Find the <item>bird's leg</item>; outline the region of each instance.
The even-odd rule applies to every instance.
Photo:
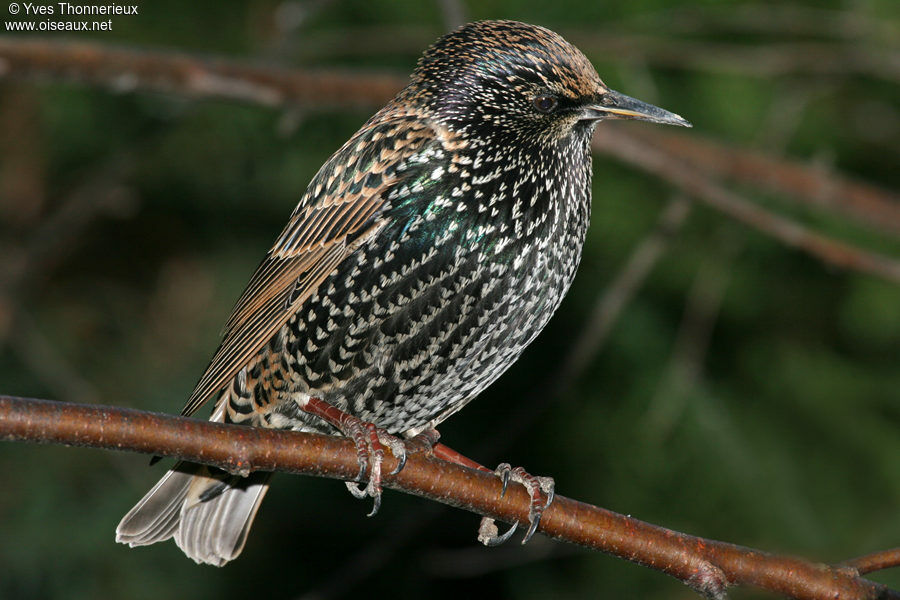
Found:
[[[407,440],[402,440],[370,422],[364,421],[339,409],[318,397],[309,397],[297,403],[301,410],[318,417],[330,424],[355,442],[360,471],[355,481],[361,481],[365,475],[367,466],[371,464],[367,486],[361,489],[353,482],[346,482],[349,491],[357,498],[373,497],[374,505],[368,516],[374,516],[380,508],[382,489],[382,467],[385,445],[399,461],[391,476],[399,473],[406,464],[408,453],[431,452],[435,457],[473,469],[496,474],[503,481],[501,496],[505,494],[510,481],[521,483],[528,490],[531,500],[529,515],[530,528],[523,539],[523,544],[530,540],[538,528],[542,515],[554,499],[554,479],[530,475],[521,467],[513,468],[505,462],[492,470],[469,458],[443,444],[437,443],[440,436],[435,427],[429,427]],[[483,516],[479,531],[478,540],[488,546],[500,545],[509,539],[519,526],[516,522],[504,535],[499,535],[494,520]]]
[[[368,516],[374,516],[378,511],[381,504],[382,484],[382,467],[385,445],[399,461],[391,476],[399,473],[406,464],[408,448],[411,453],[427,450],[436,444],[439,434],[432,427],[408,441],[404,441],[371,423],[362,420],[341,410],[318,397],[310,397],[298,402],[299,409],[318,417],[330,424],[355,443],[360,470],[355,481],[361,482],[370,463],[368,484],[362,489],[354,482],[346,482],[348,490],[357,498],[373,497],[374,506]]]
[[[530,526],[522,542],[523,544],[531,539],[539,526],[541,518],[546,508],[550,506],[554,498],[555,482],[551,477],[540,477],[529,474],[521,467],[512,468],[508,463],[502,463],[493,471],[443,444],[435,444],[433,448],[434,455],[439,458],[481,471],[495,473],[502,481],[501,498],[505,493],[510,481],[520,483],[525,486],[529,493],[531,500],[529,515]],[[505,534],[500,536],[493,518],[483,517],[479,527],[478,540],[487,546],[497,546],[507,541],[517,529],[519,523],[515,522]]]
[[[490,473],[493,473],[494,471],[465,456],[453,449],[443,444],[436,443],[432,449],[435,456],[449,462],[452,462],[473,469]]]

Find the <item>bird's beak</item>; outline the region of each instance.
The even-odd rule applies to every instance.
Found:
[[[593,120],[614,119],[625,119],[638,120],[687,127],[692,127],[690,122],[678,115],[612,90],[605,90],[598,98],[597,102],[584,106],[584,118]]]

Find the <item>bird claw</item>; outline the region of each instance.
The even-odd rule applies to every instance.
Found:
[[[341,426],[342,433],[353,440],[356,446],[360,471],[354,482],[345,482],[350,493],[359,500],[368,497],[373,498],[373,508],[367,516],[371,517],[378,513],[381,505],[382,487],[382,467],[386,447],[390,449],[392,453],[399,461],[398,467],[393,470],[390,475],[395,475],[406,463],[406,449],[402,441],[371,423],[364,421],[346,414],[342,419]],[[369,473],[368,481],[363,488],[356,483],[364,481],[367,469]]]
[[[318,397],[309,397],[300,405],[300,409],[321,418],[336,428],[345,436],[353,440],[356,447],[358,462],[360,469],[353,482],[345,482],[350,493],[357,499],[369,497],[373,498],[373,507],[368,516],[374,516],[380,510],[382,491],[382,467],[386,446],[398,460],[398,464],[389,475],[396,475],[405,467],[409,453],[431,450],[439,438],[438,432],[431,427],[410,440],[404,441],[371,423],[364,421],[345,412]],[[367,469],[370,473],[366,485],[362,487],[356,484],[364,483]]]
[[[373,517],[379,512],[381,505],[382,493],[381,495],[380,490],[377,494],[373,495],[373,505],[372,510],[365,516],[369,517]]]
[[[529,493],[531,500],[528,519],[530,525],[521,543],[526,544],[538,530],[543,513],[550,505],[555,497],[555,483],[552,478],[535,476],[529,474],[521,467],[512,468],[508,463],[501,463],[494,472],[502,480],[501,498],[505,495],[508,485],[510,481],[520,483],[525,486]],[[517,521],[504,535],[498,535],[498,530],[492,518],[484,517],[480,526],[478,540],[487,546],[497,546],[507,541],[512,536],[518,525]]]
[[[395,436],[389,434],[384,430],[376,428],[379,442],[389,448],[394,457],[398,459],[398,464],[390,473],[390,475],[396,475],[404,468],[407,462],[407,448],[405,442]]]
[[[531,513],[529,514],[530,526],[528,530],[523,538],[522,542],[523,545],[529,541],[537,531],[543,513],[537,513],[533,517]]]
[[[499,546],[509,540],[518,528],[518,522],[514,522],[510,527],[507,532],[502,535],[498,535],[499,532],[494,519],[487,517],[483,517],[480,524],[478,532],[478,541],[489,547]]]
[[[398,457],[398,464],[395,469],[391,471],[390,475],[396,475],[401,472],[406,465],[407,459],[407,453],[404,448],[402,452],[399,456],[394,452],[395,457]],[[393,454],[393,448],[392,451]]]
[[[510,480],[511,466],[507,463],[501,463],[494,472],[501,477],[502,487],[500,496],[501,498],[505,496]]]

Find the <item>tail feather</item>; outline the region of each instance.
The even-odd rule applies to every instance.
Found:
[[[160,480],[122,519],[116,530],[116,541],[133,547],[147,545],[166,540],[172,537],[178,525],[178,520],[184,499],[193,476],[192,472],[183,470],[183,464],[179,463],[176,467],[165,474]]]
[[[133,547],[152,544],[174,537],[178,546],[196,562],[222,566],[240,554],[259,506],[267,490],[271,473],[259,472],[246,477],[213,474],[205,467],[180,462],[162,478],[125,516],[117,527],[116,540]]]
[[[268,488],[268,483],[271,473],[259,472],[244,478],[233,478],[222,492],[208,500],[199,500],[199,496],[209,489],[209,485],[195,485],[189,493],[182,512],[180,525],[174,536],[177,544],[188,556],[198,562],[220,566],[237,557],[243,549],[251,525],[261,502]]]

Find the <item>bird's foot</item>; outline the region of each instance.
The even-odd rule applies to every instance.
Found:
[[[399,463],[389,475],[396,475],[405,467],[408,455],[422,452],[431,453],[440,436],[436,429],[432,427],[409,439],[401,439],[393,435],[369,422],[348,415],[345,419],[347,430],[342,433],[354,440],[361,469],[356,481],[344,483],[352,495],[359,499],[372,497],[374,501],[373,509],[367,516],[374,516],[380,510],[382,487],[382,465],[384,457],[384,447],[389,448]],[[366,466],[371,461],[370,475],[366,486],[361,488],[358,483],[365,476]]]
[[[529,512],[529,520],[530,526],[523,539],[522,544],[526,543],[533,537],[539,526],[542,515],[552,502],[555,494],[555,481],[550,477],[534,476],[528,473],[521,467],[512,468],[508,463],[501,463],[494,472],[502,481],[501,497],[505,494],[510,481],[520,483],[525,486],[529,493],[531,500]],[[478,532],[478,541],[487,546],[496,546],[504,543],[511,537],[518,527],[518,522],[514,523],[506,533],[499,535],[498,529],[493,518],[483,517]]]
[[[512,468],[508,463],[502,463],[493,471],[477,462],[442,444],[434,444],[433,453],[436,457],[477,470],[495,474],[502,479],[501,497],[505,494],[510,481],[521,483],[528,490],[531,500],[529,512],[529,528],[521,543],[527,543],[538,529],[542,515],[554,499],[555,481],[550,477],[540,477],[529,474],[521,467]],[[483,517],[478,530],[478,541],[487,546],[496,546],[504,543],[511,537],[518,527],[518,522],[514,523],[506,533],[500,535],[494,519],[487,517]]]
[[[344,483],[353,496],[359,499],[369,497],[373,498],[373,508],[367,516],[374,516],[380,510],[382,493],[382,469],[386,446],[399,461],[397,466],[390,474],[397,474],[406,463],[407,455],[406,448],[403,441],[371,423],[363,421],[348,414],[343,423],[342,433],[353,440],[356,446],[358,460],[360,467],[360,471],[355,481],[348,481]],[[360,486],[359,482],[364,480],[367,467],[369,472],[368,480],[365,486]]]
[[[434,456],[435,447],[439,445],[440,433],[432,426],[428,426],[427,428],[415,435],[409,438],[404,441],[406,448],[409,453],[425,453],[430,456]],[[403,467],[403,464],[397,468],[398,473]]]
[[[407,454],[428,451],[438,442],[439,434],[433,427],[408,440],[403,440],[370,422],[364,421],[343,411],[319,398],[311,397],[300,407],[306,412],[319,417],[338,429],[343,435],[353,440],[356,447],[358,462],[360,469],[354,481],[345,482],[348,489],[355,498],[362,499],[369,497],[373,498],[373,509],[367,516],[374,516],[380,510],[382,491],[382,468],[386,447],[398,460],[398,464],[389,475],[396,475],[406,466]],[[365,487],[358,485],[364,481],[367,469],[369,474]]]

